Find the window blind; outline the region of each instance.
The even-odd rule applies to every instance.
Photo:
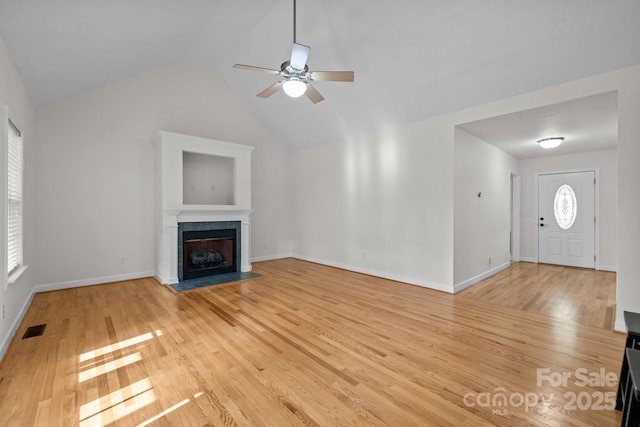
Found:
[[[17,269],[22,263],[22,220],[23,178],[23,150],[22,137],[21,133],[14,123],[9,120],[8,125],[7,169],[7,205],[8,209],[7,234],[7,271],[9,275]]]

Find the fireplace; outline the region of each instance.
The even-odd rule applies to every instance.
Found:
[[[236,272],[236,259],[235,252],[236,236],[235,230],[232,229],[228,230],[221,230],[199,231],[184,232],[183,239],[183,279],[185,280],[207,276],[232,272]]]
[[[229,267],[235,272],[251,272],[250,238],[251,234],[251,152],[254,147],[222,141],[161,131],[154,137],[156,182],[155,213],[156,278],[162,284],[176,284],[185,279],[185,267],[187,271],[187,277],[191,276],[190,269],[200,274],[217,274]],[[225,229],[235,230],[234,248],[228,248],[229,243],[204,243],[231,239],[223,233],[203,234],[198,232]],[[203,240],[201,247],[187,248],[187,252],[196,252],[185,257],[184,244],[184,240]],[[184,231],[197,233],[185,236]]]
[[[213,222],[191,222],[178,224],[178,279],[181,281],[215,275],[241,271],[241,246],[240,241],[241,225],[240,221],[215,221]]]

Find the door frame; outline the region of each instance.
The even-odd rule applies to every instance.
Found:
[[[510,171],[510,200],[511,204],[510,245],[510,258],[511,262],[516,262],[520,261],[521,229],[521,178],[520,174],[512,171]]]
[[[583,169],[537,172],[535,173],[534,188],[535,197],[534,198],[534,211],[537,213],[534,219],[535,225],[534,239],[535,245],[535,262],[539,264],[539,233],[538,220],[540,216],[538,204],[539,196],[539,175],[548,175],[572,173],[585,172],[594,172],[595,179],[594,192],[594,212],[595,216],[594,231],[594,253],[595,255],[594,270],[600,270],[600,264],[599,245],[600,235],[599,226],[600,222],[599,207],[599,185],[600,181],[599,174],[599,168],[587,168]]]

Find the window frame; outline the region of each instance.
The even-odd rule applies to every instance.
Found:
[[[5,278],[5,289],[11,284],[15,283],[28,266],[24,263],[24,162],[24,132],[20,123],[6,105],[4,123],[5,127],[4,138],[4,166],[5,170],[3,195],[4,197],[4,241],[5,255],[3,263]],[[20,193],[18,203],[19,209],[18,252],[18,261],[16,266],[9,270],[9,235],[8,231],[9,223],[9,208],[10,204],[9,195],[9,155],[10,133],[13,127],[18,133],[20,141],[20,150],[21,164],[19,180]]]

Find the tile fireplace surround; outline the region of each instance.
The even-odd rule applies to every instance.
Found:
[[[163,284],[178,284],[178,223],[240,221],[241,225],[239,238],[241,250],[239,265],[242,272],[251,271],[250,241],[251,193],[251,151],[254,147],[221,141],[161,131],[154,142],[155,146],[156,181],[159,185],[156,190],[155,223],[156,247],[156,278]],[[234,204],[224,205],[196,205],[184,204],[183,185],[183,153],[210,155],[233,159],[234,163],[233,192]]]

